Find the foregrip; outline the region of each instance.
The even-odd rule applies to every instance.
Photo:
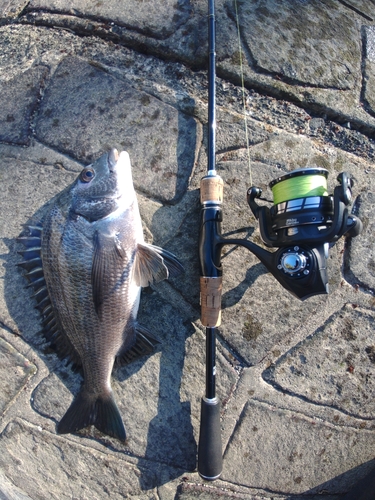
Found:
[[[216,175],[207,175],[201,179],[200,188],[200,197],[201,205],[204,206],[207,204],[214,204],[220,206],[223,201],[223,181],[221,177],[215,174]]]

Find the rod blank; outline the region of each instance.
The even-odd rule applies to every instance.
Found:
[[[222,450],[220,412],[221,406],[215,392],[216,376],[216,333],[221,321],[221,293],[222,287],[220,254],[221,248],[217,243],[221,233],[221,206],[223,199],[223,182],[220,176],[216,175],[215,166],[216,115],[215,110],[216,101],[215,74],[215,11],[214,0],[208,0],[209,63],[208,78],[208,174],[201,181],[201,202],[202,206],[199,248],[201,271],[200,287],[201,291],[201,320],[206,329],[206,390],[201,402],[201,411],[200,432],[198,448],[198,471],[201,477],[207,480],[216,480],[222,473]]]

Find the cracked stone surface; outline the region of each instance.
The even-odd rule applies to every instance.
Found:
[[[272,200],[270,181],[297,168],[316,166],[328,169],[328,191],[333,193],[339,173],[346,171],[354,178],[352,211],[364,222],[361,236],[341,238],[328,252],[329,294],[299,302],[281,286],[252,253],[241,247],[225,246],[222,253],[223,278],[222,321],[217,342],[217,392],[222,404],[221,421],[224,467],[221,479],[209,484],[198,476],[196,465],[201,400],[205,384],[205,332],[200,322],[198,240],[200,221],[199,184],[207,169],[207,0],[96,2],[69,0],[0,2],[0,293],[0,497],[13,500],[122,498],[172,500],[237,498],[243,500],[339,500],[357,484],[366,484],[375,479],[374,359],[375,263],[374,259],[375,134],[375,2],[362,0],[280,1],[249,0],[237,2],[239,27],[233,1],[216,0],[217,53],[216,106],[216,170],[224,179],[223,235],[246,238],[263,247],[257,221],[245,201],[249,185],[261,187],[265,200]],[[30,294],[16,265],[20,260],[18,238],[24,224],[42,219],[55,196],[75,179],[83,167],[112,146],[129,151],[146,240],[174,252],[185,266],[185,275],[143,290],[139,319],[162,342],[156,353],[113,372],[112,383],[129,438],[124,444],[89,427],[73,435],[57,436],[55,428],[81,385],[82,377],[63,364],[40,335],[40,321]]]
[[[24,387],[27,382],[36,373],[36,367],[30,361],[15,350],[11,345],[1,338],[0,339],[0,381],[2,388],[0,396],[0,411],[2,415]]]
[[[130,154],[135,175],[135,185],[151,196],[167,201],[178,200],[186,189],[188,180],[193,168],[199,140],[196,123],[193,118],[180,113],[170,106],[162,104],[149,94],[135,90],[125,81],[116,79],[94,63],[66,58],[61,62],[46,90],[36,121],[36,136],[40,141],[87,162],[91,161],[115,145],[119,150],[126,149]],[[122,140],[114,145],[114,134]],[[166,133],[160,136],[161,129]]]
[[[39,9],[51,12],[62,13],[90,19],[106,20],[111,22],[106,28],[110,30],[110,24],[118,24],[156,38],[167,38],[177,29],[187,21],[192,10],[189,2],[170,0],[163,2],[162,7],[152,0],[148,0],[140,2],[130,2],[125,9],[120,7],[119,2],[82,2],[78,0],[55,0],[51,2],[47,2],[42,0],[32,0],[28,5],[28,10],[34,10]]]
[[[1,459],[1,467],[17,486],[27,490],[32,497],[46,498],[69,498],[90,496],[98,500],[113,495],[118,496],[120,492],[131,497],[143,499],[149,498],[148,493],[142,493],[139,479],[143,471],[133,464],[114,454],[109,455],[102,451],[89,450],[85,447],[55,436],[39,427],[32,426],[21,420],[9,423],[1,437],[3,452]],[[38,459],[30,461],[26,459],[31,453]],[[152,488],[152,484],[147,482],[143,485],[146,490]],[[99,472],[102,479],[98,482],[96,477]],[[61,470],[57,478],[56,470]],[[47,491],[45,484],[50,485]],[[102,484],[106,484],[104,490]]]
[[[279,75],[283,78],[312,86],[345,90],[353,88],[360,73],[361,49],[360,27],[349,11],[337,9],[337,1],[327,1],[323,4],[318,1],[303,2],[305,7],[301,10],[301,1],[289,1],[281,10],[280,3],[261,0],[253,2],[241,2],[239,8],[239,21],[245,44],[252,57],[252,62],[259,70]],[[328,66],[324,63],[328,57],[332,63]],[[351,44],[346,43],[350,38]]]
[[[363,94],[365,103],[368,107],[369,113],[374,114],[375,110],[375,89],[374,85],[375,69],[375,30],[373,26],[366,26],[364,29],[365,50],[366,58],[365,56],[364,75]]]
[[[47,69],[42,66],[34,66],[16,78],[0,81],[1,103],[0,119],[2,124],[2,129],[0,133],[0,141],[8,143],[23,145],[28,145],[31,132],[31,116],[36,107],[39,97],[40,89],[44,79],[47,74]],[[17,108],[13,107],[15,102],[17,102]]]
[[[22,11],[26,6],[28,2],[26,1],[28,0],[1,0],[0,3],[0,8],[2,15],[1,14],[2,19],[7,20],[15,19]]]
[[[350,252],[351,262],[350,267],[350,271],[353,282],[363,285],[373,290],[375,286],[375,263],[374,246],[369,242],[353,240]],[[363,223],[364,227],[363,233],[372,234],[374,230],[374,222],[372,212],[374,205],[374,199],[373,192],[367,192],[360,196],[358,200],[358,215]],[[365,257],[360,257],[361,255]]]
[[[268,487],[274,491],[286,490],[296,494],[304,492],[314,493],[325,492],[336,494],[344,493],[350,483],[350,475],[346,478],[341,477],[342,473],[356,466],[358,462],[355,457],[361,455],[362,461],[372,461],[370,442],[374,443],[375,433],[370,431],[353,429],[342,430],[324,423],[269,406],[249,401],[243,411],[241,420],[227,449],[225,457],[229,466],[222,479],[232,479],[237,483],[262,488]],[[329,486],[325,484],[327,480],[327,468],[335,470],[334,475],[338,479],[330,482]],[[263,472],[262,476],[258,474],[260,468]],[[279,470],[279,474],[274,474],[275,470]],[[238,463],[242,464],[239,468]]]
[[[324,326],[277,361],[272,369],[265,373],[265,378],[286,391],[296,392],[300,396],[316,403],[338,408],[345,413],[366,419],[371,419],[374,414],[374,402],[371,396],[374,392],[375,347],[371,340],[371,334],[374,330],[375,320],[373,311],[358,309],[355,303],[346,306],[327,321]],[[363,322],[362,328],[358,331],[357,327],[359,316]]]

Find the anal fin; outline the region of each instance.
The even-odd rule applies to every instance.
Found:
[[[161,342],[156,338],[145,328],[139,325],[137,325],[135,329],[136,333],[135,343],[130,348],[123,351],[124,352],[120,351],[116,358],[116,365],[124,365],[128,364],[141,357],[152,354],[154,353],[157,347]]]

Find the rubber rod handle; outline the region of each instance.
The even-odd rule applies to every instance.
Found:
[[[202,398],[201,407],[200,434],[198,448],[198,471],[201,477],[206,480],[211,481],[219,478],[222,472],[222,452],[221,431],[220,412],[221,408],[220,399],[216,398],[210,399]]]

